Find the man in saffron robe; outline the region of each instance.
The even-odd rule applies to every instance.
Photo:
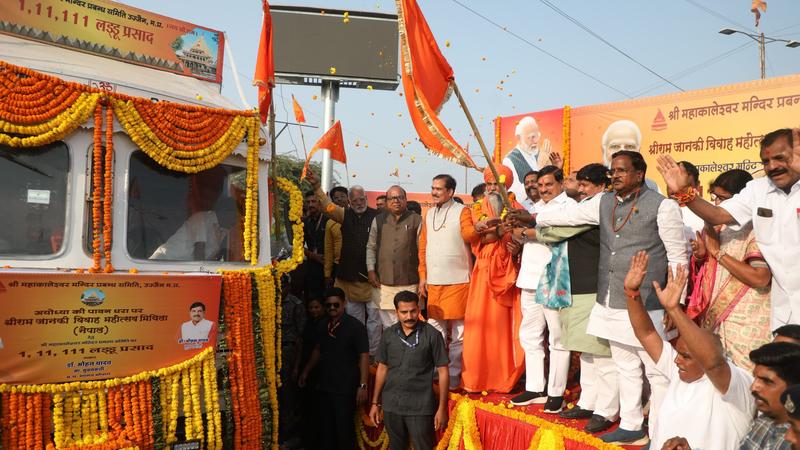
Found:
[[[516,256],[522,248],[512,238],[512,234],[499,225],[503,207],[499,195],[498,182],[488,167],[483,173],[486,184],[486,197],[472,208],[477,230],[481,235],[481,240],[472,244],[472,251],[477,257],[472,273],[465,318],[465,328],[462,378],[465,390],[473,392],[492,391],[507,393],[512,390],[524,369],[524,352],[520,344],[518,332],[521,320],[520,291],[515,284],[519,269]],[[498,165],[497,170],[507,190],[512,185],[514,177],[512,171],[506,166]],[[522,208],[511,196],[512,208]]]

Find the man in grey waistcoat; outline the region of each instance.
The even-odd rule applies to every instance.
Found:
[[[627,316],[627,294],[623,282],[633,256],[638,250],[645,250],[654,264],[650,265],[640,293],[649,314],[659,333],[664,337],[664,312],[651,285],[654,280],[663,285],[666,280],[667,265],[687,264],[688,256],[684,240],[682,219],[678,204],[648,187],[645,182],[647,165],[640,153],[631,151],[620,151],[613,154],[609,175],[611,179],[613,191],[605,194],[599,202],[583,203],[569,209],[538,214],[536,221],[538,226],[560,226],[599,225],[601,250],[598,266],[597,302],[592,310],[586,333],[608,340],[619,377],[620,428],[601,437],[605,442],[640,446],[648,441],[643,428],[643,414],[641,399],[643,382],[641,368],[642,362],[651,387],[651,412],[649,420],[652,428],[656,420],[655,413],[659,408],[669,381],[654,369],[655,365],[636,338]]]

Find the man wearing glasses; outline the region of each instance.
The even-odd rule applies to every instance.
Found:
[[[356,446],[354,421],[356,406],[365,404],[368,398],[367,387],[369,360],[369,346],[366,328],[362,323],[345,312],[345,294],[342,289],[333,287],[326,291],[324,304],[328,318],[321,321],[317,329],[315,347],[308,362],[300,375],[298,383],[301,388],[305,387],[310,372],[318,365],[318,384],[317,389],[320,396],[322,435],[323,449],[338,450],[352,450]]]
[[[395,185],[388,189],[385,196],[386,206],[372,222],[366,249],[366,262],[370,284],[375,288],[380,289],[379,313],[384,330],[397,322],[394,304],[395,295],[403,290],[416,293],[419,282],[418,266],[419,264],[417,243],[422,217],[408,210],[406,192],[402,187]]]
[[[612,154],[609,174],[614,192],[602,196],[598,202],[586,202],[565,210],[541,212],[536,217],[537,226],[559,226],[600,225],[600,254],[598,272],[597,302],[592,310],[587,328],[588,334],[608,340],[619,377],[620,428],[600,437],[606,442],[633,445],[647,443],[647,438],[643,430],[642,391],[642,361],[651,387],[650,429],[655,429],[659,406],[670,380],[655,370],[655,365],[635,336],[627,315],[627,303],[623,282],[633,256],[639,250],[646,250],[651,262],[640,293],[646,308],[659,334],[664,335],[664,311],[657,299],[652,286],[653,280],[663,284],[666,280],[667,265],[687,264],[688,254],[684,239],[683,224],[678,204],[666,198],[647,186],[645,179],[647,165],[639,152],[623,150]]]

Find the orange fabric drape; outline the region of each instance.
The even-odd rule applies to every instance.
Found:
[[[466,166],[477,168],[475,163],[464,149],[458,144],[438,117],[438,112],[451,93],[451,82],[454,78],[452,68],[442,54],[428,25],[415,0],[397,0],[399,15],[398,19],[401,49],[401,72],[406,101],[413,124],[423,144],[431,151],[442,157]]]
[[[272,37],[272,26],[270,10],[267,0],[263,0],[263,21],[259,44],[255,71],[253,85],[258,86],[258,99],[259,111],[262,123],[266,123],[271,100],[272,89],[275,83],[274,78],[274,67]]]

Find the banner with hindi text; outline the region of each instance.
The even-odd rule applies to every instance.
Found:
[[[602,138],[609,125],[618,120],[627,119],[636,123],[642,134],[641,151],[648,165],[647,177],[657,183],[664,193],[663,181],[655,169],[658,155],[669,154],[677,161],[687,160],[699,168],[701,185],[705,187],[722,172],[733,169],[743,169],[758,177],[764,175],[759,154],[760,139],[767,133],[780,128],[790,128],[800,126],[800,75],[786,76],[678,93],[619,102],[576,107],[570,109],[570,170],[576,170],[590,163],[603,161]],[[496,158],[513,148],[513,126],[521,117],[532,115],[539,122],[543,138],[550,137],[551,143],[558,142],[552,136],[555,131],[548,131],[547,118],[562,110],[551,110],[499,118],[499,141],[496,147]],[[550,130],[555,129],[555,121],[551,120]]]
[[[658,183],[663,192],[665,188],[662,179],[656,170],[656,160],[659,155],[670,154],[676,161],[687,160],[699,168],[701,185],[705,187],[722,172],[733,169],[743,169],[757,177],[764,175],[759,155],[759,143],[764,134],[779,128],[800,126],[800,76],[794,75],[615,103],[571,108],[571,166],[577,169],[588,163],[602,161],[602,136],[609,124],[617,120],[626,119],[634,121],[642,132],[641,151],[648,165],[648,177]]]
[[[0,383],[32,384],[114,378],[169,366],[187,360],[205,348],[216,345],[221,279],[220,275],[198,274],[141,275],[137,274],[88,274],[48,272],[1,271],[0,276]]]
[[[217,83],[222,83],[224,36],[222,32],[164,16],[108,0],[5,0],[0,3],[0,33],[7,34],[157,69],[185,75]]]

